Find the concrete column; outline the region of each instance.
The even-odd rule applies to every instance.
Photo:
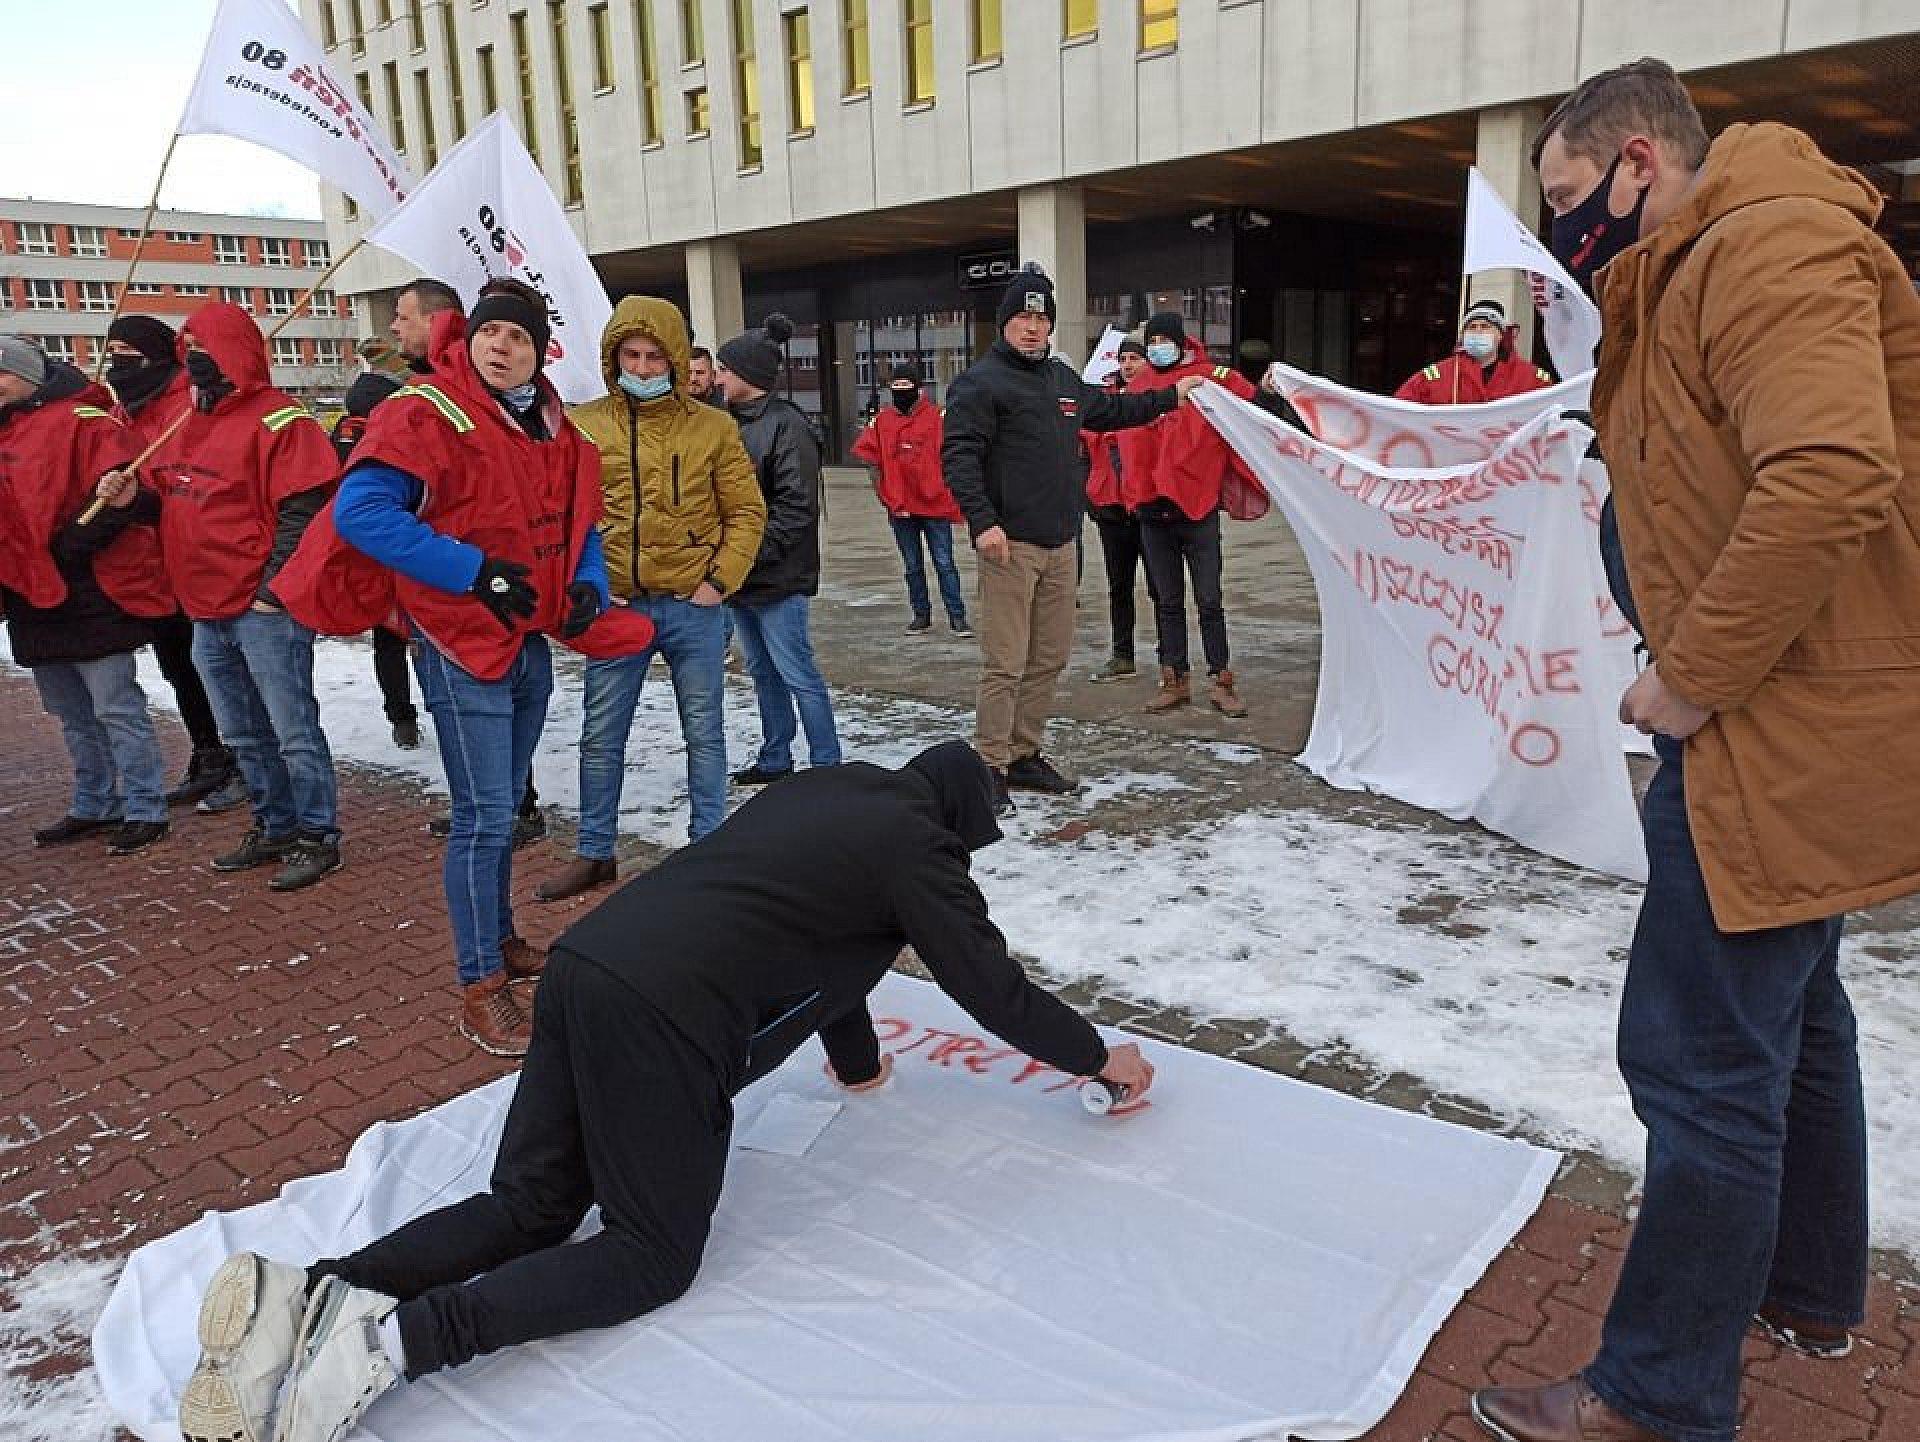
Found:
[[[1088,359],[1085,221],[1083,195],[1078,186],[1056,184],[1022,189],[1017,195],[1018,261],[1037,261],[1054,281],[1057,314],[1053,338],[1056,348],[1072,359],[1076,369]]]
[[[1524,224],[1537,226],[1542,204],[1538,182],[1527,155],[1533,138],[1546,113],[1538,105],[1519,105],[1481,111],[1478,116],[1476,166]],[[1519,326],[1518,345],[1522,356],[1530,354],[1535,332],[1535,314],[1526,276],[1518,271],[1491,271],[1472,278],[1470,300],[1492,298],[1502,303],[1510,320]]]
[[[737,242],[727,236],[714,239],[690,242],[684,248],[689,304],[689,321],[695,333],[695,342],[712,350],[746,329],[743,288]]]

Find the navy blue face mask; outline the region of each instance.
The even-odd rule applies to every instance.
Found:
[[[1641,221],[1648,190],[1643,186],[1632,211],[1622,218],[1611,215],[1608,202],[1616,173],[1625,156],[1617,156],[1593,191],[1569,212],[1553,219],[1550,234],[1550,249],[1584,291],[1592,295],[1594,277],[1598,270],[1640,238]]]

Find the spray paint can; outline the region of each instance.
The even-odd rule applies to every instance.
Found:
[[[1097,1076],[1084,1083],[1079,1090],[1080,1099],[1085,1110],[1094,1115],[1105,1116],[1125,1103],[1131,1094],[1131,1087]]]

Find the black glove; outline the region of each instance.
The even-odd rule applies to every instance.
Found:
[[[575,580],[566,591],[569,606],[559,633],[563,639],[573,639],[586,631],[602,612],[599,589],[589,582]]]
[[[521,564],[484,556],[470,591],[509,632],[516,630],[516,620],[528,620],[534,615],[539,598],[537,590],[526,581],[531,569]]]

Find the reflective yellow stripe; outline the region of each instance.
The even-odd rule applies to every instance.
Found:
[[[475,428],[474,423],[458,405],[437,388],[426,384],[406,386],[394,393],[394,398],[414,396],[424,399],[434,406],[458,433],[467,433]]]
[[[112,420],[111,413],[95,407],[83,404],[74,406],[74,415],[83,418]]]
[[[1422,373],[1425,378],[1431,381],[1437,381],[1441,378],[1438,365],[1429,365]]]
[[[295,405],[279,409],[263,417],[262,424],[270,431],[277,432],[293,422],[302,418],[313,419],[303,407]]]

